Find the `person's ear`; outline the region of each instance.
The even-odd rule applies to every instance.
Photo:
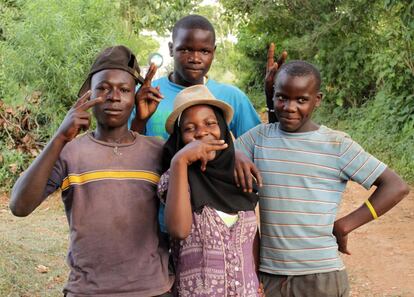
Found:
[[[173,57],[173,42],[169,42],[168,44],[170,57]]]
[[[315,106],[318,107],[321,105],[321,102],[323,98],[323,94],[322,92],[318,92],[316,96],[316,102]]]

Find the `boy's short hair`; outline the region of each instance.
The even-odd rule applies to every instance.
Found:
[[[299,77],[308,76],[312,76],[315,78],[316,82],[316,90],[320,92],[321,82],[321,76],[319,70],[312,64],[308,62],[300,60],[293,60],[289,62],[284,64],[283,64],[279,70],[275,80],[276,82],[277,77],[280,73],[284,72],[290,76],[295,76]]]
[[[173,28],[172,32],[172,36],[173,42],[175,39],[179,29],[199,29],[208,31],[212,32],[214,44],[215,42],[215,31],[213,25],[205,17],[198,15],[189,15],[182,18],[176,22]]]

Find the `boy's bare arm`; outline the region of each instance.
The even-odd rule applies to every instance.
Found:
[[[409,189],[406,183],[393,171],[387,168],[377,179],[374,183],[377,187],[373,194],[368,199],[372,205],[378,217],[387,212],[403,199],[408,194]],[[339,251],[346,254],[351,254],[347,248],[347,235],[354,230],[372,220],[373,220],[373,216],[365,203],[362,206],[345,216],[337,220],[334,224],[333,232],[336,237],[339,247]]]
[[[49,177],[55,164],[59,157],[60,153],[67,142],[71,141],[82,130],[88,130],[90,123],[90,114],[86,111],[93,106],[104,101],[100,97],[90,101],[88,101],[91,92],[86,92],[75,104],[70,110],[56,133],[46,147],[24,173],[17,180],[12,190],[10,204],[10,208],[13,214],[17,216],[28,216],[43,200],[43,194]]]

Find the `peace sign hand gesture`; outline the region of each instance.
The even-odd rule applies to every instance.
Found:
[[[287,56],[288,55],[286,51],[283,51],[275,64],[274,59],[274,55],[275,47],[274,43],[271,43],[268,50],[267,59],[266,69],[265,84],[265,92],[267,100],[268,106],[271,101],[272,103],[274,90],[273,89],[275,75],[277,71],[282,65],[286,60]]]
[[[157,66],[155,64],[151,64],[149,69],[145,77],[144,82],[138,91],[135,96],[136,112],[136,119],[147,121],[155,111],[159,103],[164,97],[160,92],[159,86],[155,88],[151,86],[151,82],[157,70]]]
[[[105,101],[102,97],[97,97],[96,99],[90,100],[89,99],[91,95],[91,91],[89,90],[76,101],[65,117],[58,130],[55,135],[60,138],[65,142],[69,142],[75,138],[81,130],[85,131],[89,129],[90,123],[90,113],[87,111],[92,107]]]

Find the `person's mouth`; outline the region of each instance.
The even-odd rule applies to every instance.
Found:
[[[198,73],[203,71],[203,69],[199,68],[187,68],[187,71],[192,72],[197,72]]]
[[[278,119],[281,121],[282,121],[290,123],[295,122],[300,120],[298,118],[290,117],[285,117],[283,116]]]
[[[104,110],[103,110],[105,114],[114,116],[118,115],[122,113],[122,109],[114,108],[104,108]]]

